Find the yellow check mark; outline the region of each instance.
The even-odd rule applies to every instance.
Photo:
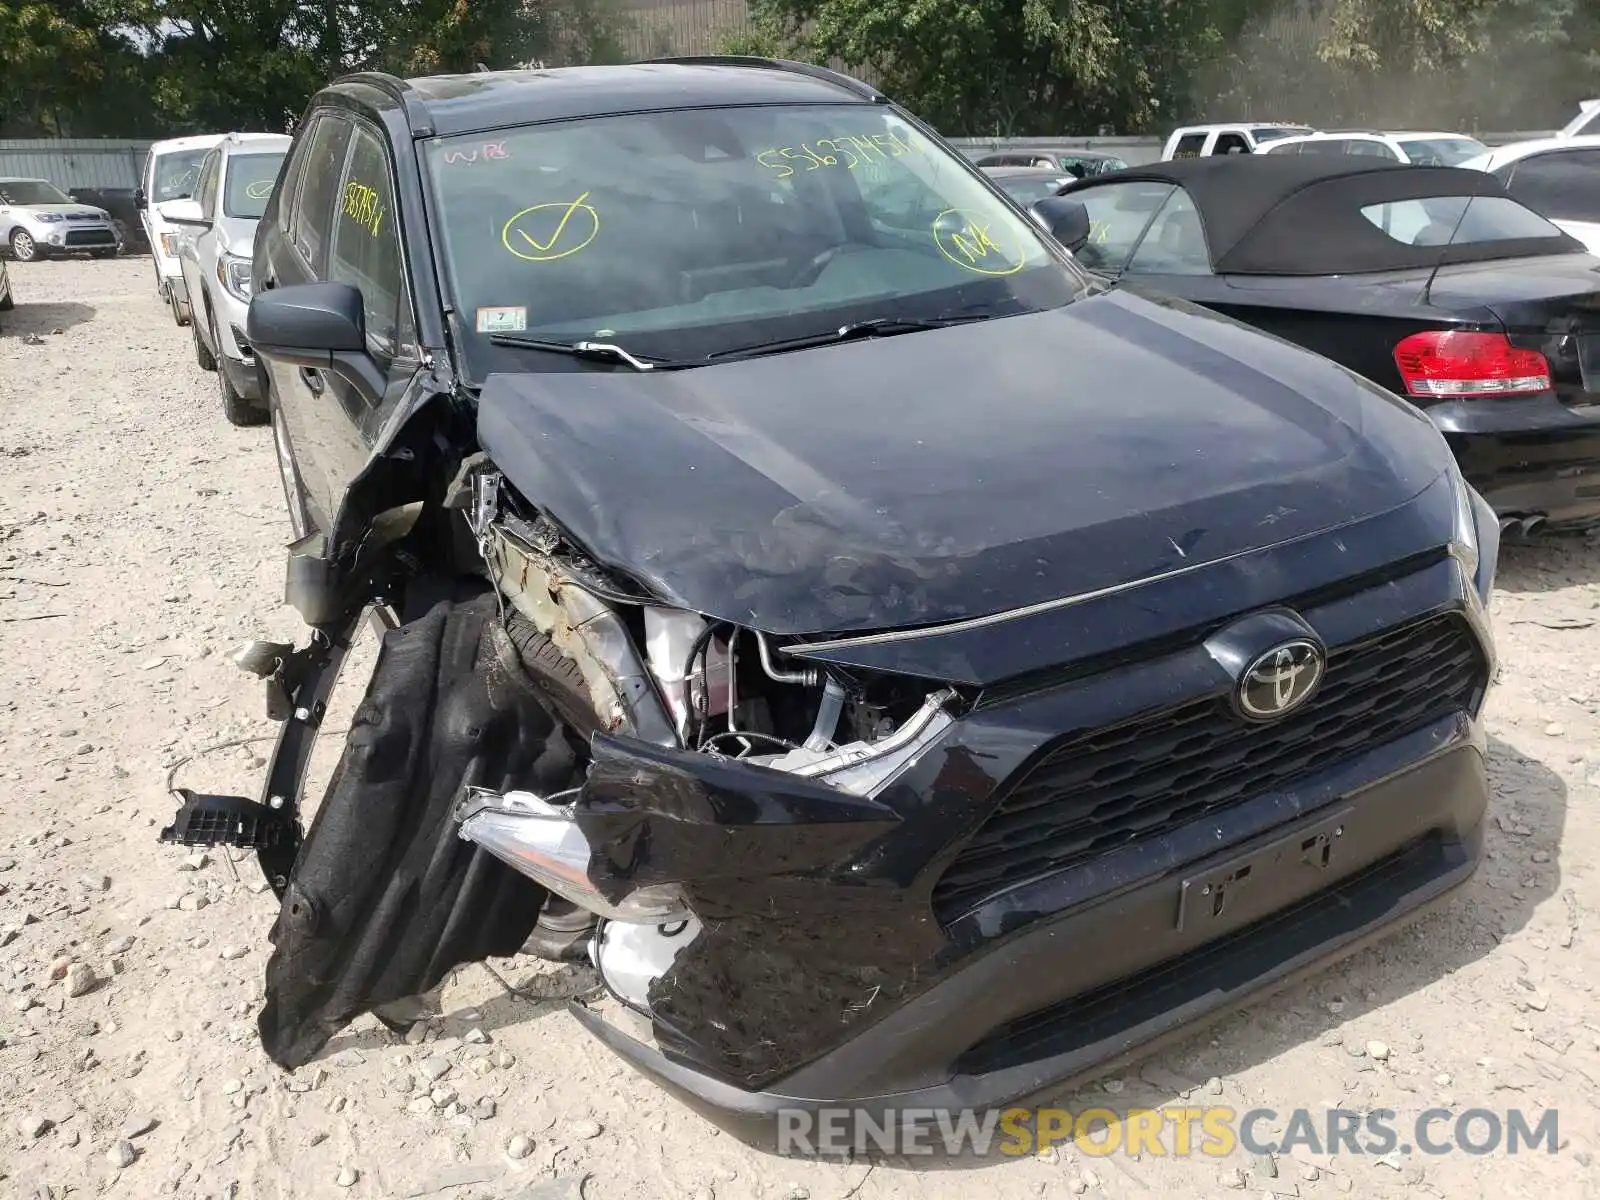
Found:
[[[517,233],[538,253],[547,253],[556,245],[575,212],[582,206],[590,193],[586,191],[567,206],[550,239],[546,242],[541,242],[519,227]]]

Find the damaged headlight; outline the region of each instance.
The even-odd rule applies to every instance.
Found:
[[[626,923],[659,924],[686,919],[692,914],[676,884],[641,887],[615,903],[600,894],[589,878],[592,848],[574,819],[571,809],[527,792],[512,791],[503,795],[471,788],[456,810],[459,837],[477,844],[520,873],[575,904],[608,919]]]

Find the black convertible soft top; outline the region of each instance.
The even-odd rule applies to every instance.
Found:
[[[1192,198],[1204,229],[1214,271],[1220,274],[1311,276],[1431,268],[1435,265],[1585,251],[1583,244],[1567,234],[1454,244],[1411,244],[1389,235],[1362,214],[1363,207],[1417,199],[1461,197],[1498,197],[1517,205],[1497,178],[1485,172],[1454,167],[1416,166],[1369,159],[1300,155],[1200,157],[1136,167],[1071,183],[1059,193],[1070,197],[1117,183],[1144,181],[1182,186]]]

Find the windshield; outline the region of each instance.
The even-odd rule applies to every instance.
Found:
[[[68,196],[52,184],[42,180],[15,180],[0,183],[0,199],[6,203],[21,206],[71,204]]]
[[[433,141],[426,150],[447,281],[461,321],[469,374],[478,379],[502,364],[526,370],[562,369],[556,357],[490,348],[489,334],[507,333],[558,341],[603,338],[642,356],[686,361],[768,340],[812,336],[858,320],[927,320],[956,315],[1007,315],[1062,305],[1083,292],[1089,278],[1048,250],[1041,230],[1002,201],[968,165],[916,133],[890,109],[858,104],[671,111],[578,120]]]
[[[1274,141],[1285,137],[1303,135],[1312,132],[1308,127],[1268,126],[1266,127],[1254,127],[1251,131],[1255,141],[1259,143]]]
[[[1469,137],[1451,138],[1400,139],[1399,144],[1405,152],[1409,162],[1416,165],[1455,166],[1486,151],[1487,146]]]
[[[158,203],[170,200],[192,197],[198,177],[199,168],[208,150],[202,147],[193,150],[172,152],[158,157],[155,164],[151,203]]]
[[[273,152],[243,155],[233,155],[228,158],[223,201],[223,214],[230,218],[258,219],[263,215],[274,188],[285,152]]]

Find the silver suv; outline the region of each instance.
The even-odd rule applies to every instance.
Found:
[[[161,217],[180,231],[177,252],[190,312],[196,357],[201,368],[217,373],[225,416],[235,425],[260,424],[265,418],[253,352],[243,333],[251,294],[251,266],[256,225],[272,195],[284,157],[292,141],[288,135],[232,133],[207,152],[201,164],[193,198],[171,200],[156,205]]]
[[[44,178],[0,178],[0,238],[19,262],[31,262],[51,255],[86,251],[98,258],[115,256],[119,248],[119,238],[109,214],[102,209],[79,203]]]

